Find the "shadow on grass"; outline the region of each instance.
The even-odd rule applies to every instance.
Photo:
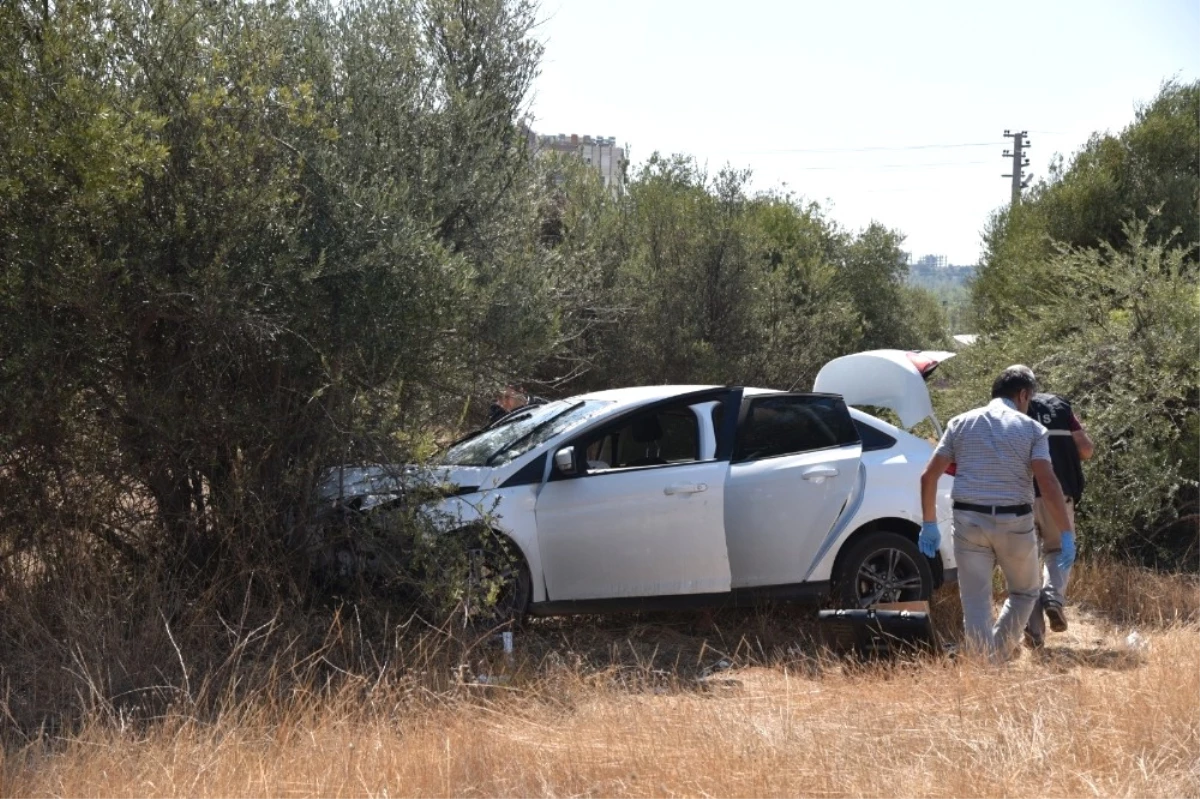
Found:
[[[540,670],[565,665],[581,673],[611,672],[654,674],[688,682],[716,678],[723,669],[752,667],[785,668],[815,676],[821,672],[821,663],[854,663],[854,657],[838,658],[823,650],[817,604],[779,603],[747,608],[728,608],[690,612],[649,612],[596,616],[549,617],[528,620],[514,635],[518,658]],[[935,628],[952,628],[959,615],[956,593],[940,592],[934,603]],[[946,597],[953,598],[950,608],[941,607]],[[958,635],[939,636],[944,641],[953,642]]]
[[[931,653],[904,652],[875,659],[833,654],[823,648],[815,606],[791,605],[685,613],[647,613],[606,616],[574,616],[531,620],[515,633],[515,654],[513,660],[503,660],[498,641],[480,647],[477,674],[491,669],[513,674],[513,686],[536,683],[559,674],[581,678],[596,686],[629,693],[695,693],[742,688],[738,672],[747,668],[783,669],[813,680],[832,674],[863,679],[886,679],[927,669],[949,667],[958,660],[954,653],[961,641],[961,610],[953,587],[937,592],[932,605],[939,650]],[[1038,658],[1055,672],[1076,669],[1129,670],[1144,665],[1145,657],[1137,651],[1099,646],[1048,646]]]
[[[498,634],[477,649],[469,666],[470,673],[510,673],[513,686],[544,680],[557,674],[627,692],[702,692],[739,687],[737,678],[725,673],[739,667],[787,667],[809,674],[818,674],[817,658],[819,651],[815,607],[800,605],[785,605],[767,608],[731,609],[692,613],[644,613],[609,616],[578,616],[528,620],[514,635],[514,653],[510,659],[503,654]]]
[[[1064,671],[1075,668],[1086,668],[1119,671],[1127,671],[1144,665],[1147,659],[1137,651],[1096,646],[1085,647],[1047,646],[1043,651],[1042,658],[1049,666]]]
[[[784,670],[802,678],[818,680],[831,675],[866,680],[886,680],[934,668],[945,668],[955,663],[951,653],[959,636],[938,634],[938,651],[903,649],[878,656],[854,653],[836,654],[824,648],[815,605],[781,605],[751,609],[731,609],[693,613],[646,613],[604,617],[580,616],[530,620],[514,634],[514,655],[505,660],[497,636],[478,649],[471,673],[490,675],[494,673],[510,674],[504,684],[516,689],[553,682],[556,676],[582,680],[596,687],[631,693],[702,693],[744,688],[741,672],[749,668]],[[492,681],[490,676],[481,681],[486,685]]]
[[[626,693],[698,693],[742,688],[747,669],[766,669],[814,680],[835,675],[867,680],[885,679],[962,665],[962,612],[957,586],[947,585],[936,591],[930,602],[937,647],[933,652],[904,651],[873,658],[853,653],[838,655],[824,649],[816,605],[783,603],[753,608],[729,608],[689,612],[658,612],[531,618],[513,631],[513,653],[503,653],[499,631],[481,631],[472,644],[448,646],[439,662],[430,662],[430,675],[452,673],[451,681],[429,680],[428,689],[452,694],[487,695],[532,691],[554,702],[556,696],[574,695],[566,689],[574,683]],[[1053,672],[1074,669],[1128,670],[1145,663],[1135,651],[1103,648],[1097,639],[1090,646],[1077,644],[1053,646],[1040,657]]]

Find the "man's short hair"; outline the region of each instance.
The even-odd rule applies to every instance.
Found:
[[[1025,365],[1017,364],[1008,367],[997,377],[992,386],[992,398],[1012,398],[1025,389],[1035,393],[1037,389],[1036,378],[1032,370]]]

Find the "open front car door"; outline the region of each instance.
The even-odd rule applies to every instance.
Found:
[[[711,389],[645,405],[591,426],[554,451],[552,473],[536,499],[537,534],[549,601],[652,597],[729,592],[731,584],[729,560],[726,548],[724,494],[729,465],[730,435],[714,429],[714,417],[727,419],[737,412],[741,389]]]

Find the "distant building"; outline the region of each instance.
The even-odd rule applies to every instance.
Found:
[[[948,265],[948,260],[946,256],[942,255],[924,255],[915,263],[915,267],[928,269],[935,268],[939,269],[944,268]]]
[[[616,145],[614,137],[556,134],[558,135],[537,135],[533,141],[534,153],[554,152],[577,156],[585,163],[598,171],[606,187],[614,194],[624,191],[626,170],[628,163],[624,149]]]

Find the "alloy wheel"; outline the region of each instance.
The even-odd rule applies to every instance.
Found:
[[[867,607],[882,602],[896,602],[920,599],[922,587],[922,579],[920,570],[909,554],[899,549],[887,547],[875,551],[863,561],[856,576],[856,591],[861,607]]]

